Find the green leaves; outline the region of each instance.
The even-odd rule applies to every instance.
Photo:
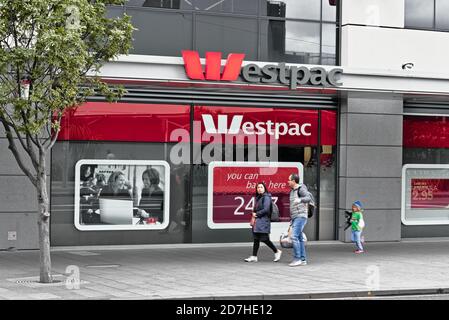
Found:
[[[17,131],[27,134],[44,136],[53,135],[49,129],[58,130],[60,123],[54,119],[54,114],[62,114],[64,110],[78,105],[95,92],[103,94],[111,101],[118,100],[124,93],[123,87],[111,88],[97,77],[88,76],[89,70],[97,73],[104,64],[122,54],[127,54],[131,46],[133,28],[129,16],[115,19],[106,18],[106,4],[122,4],[124,0],[99,0],[95,1],[83,0],[0,0],[0,119],[14,125]],[[23,78],[30,79],[28,99],[23,96]]]

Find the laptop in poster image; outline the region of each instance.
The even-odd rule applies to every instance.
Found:
[[[117,225],[129,225],[133,223],[133,200],[126,200],[104,199],[100,199],[100,219],[102,223],[112,224]]]

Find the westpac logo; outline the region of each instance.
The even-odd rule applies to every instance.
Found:
[[[233,115],[229,127],[228,125],[228,115],[218,115],[217,127],[215,124],[212,115],[208,114],[203,114],[202,117],[203,122],[206,132],[210,134],[237,134],[241,131],[246,135],[263,135],[267,134],[277,139],[284,135],[297,136],[311,136],[310,128],[312,127],[312,123],[305,123],[301,124],[296,123],[274,122],[270,120],[253,123],[254,122],[243,122],[243,115]]]
[[[221,52],[206,52],[206,59],[205,72],[202,68],[199,55],[197,51],[183,50],[182,52],[186,73],[189,78],[193,80],[234,81],[238,78],[245,54],[237,53],[232,53],[228,55],[225,67],[224,68],[223,73],[221,73]]]

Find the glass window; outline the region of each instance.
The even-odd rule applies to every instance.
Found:
[[[150,7],[156,8],[175,9],[191,9],[192,5],[191,1],[187,0],[128,0],[125,5],[127,6]]]
[[[234,13],[252,15],[258,15],[259,0],[195,0],[195,10],[199,10],[213,12],[219,12]]]
[[[55,144],[52,154],[51,209],[52,213],[51,226],[51,240],[54,245],[102,245],[125,244],[176,243],[188,242],[190,238],[190,190],[189,165],[175,165],[169,159],[174,143],[148,143],[93,141],[60,141]],[[115,181],[124,180],[122,184],[128,188],[127,199],[103,198],[109,194],[105,191],[112,181],[108,181],[114,171],[124,173]],[[149,192],[145,192],[144,171],[152,168],[156,170],[159,176],[159,196],[148,197]],[[90,158],[90,178],[85,165],[75,170],[77,161]],[[101,203],[103,199],[120,202],[120,206],[111,207],[109,203]],[[78,217],[79,229],[74,226],[74,218]],[[148,218],[141,215],[142,210],[149,213]],[[116,163],[124,160],[129,164]],[[137,232],[130,228],[143,229]],[[124,212],[117,212],[117,208],[121,208]],[[106,215],[102,217],[101,207]],[[140,224],[142,218],[148,219]],[[75,178],[76,171],[80,179]],[[127,218],[129,212],[129,221],[123,220]],[[135,160],[146,160],[140,163]],[[125,193],[118,195],[123,197]],[[90,231],[79,231],[83,229]]]
[[[434,225],[449,224],[448,208],[449,206],[449,165],[436,164],[432,165],[412,164],[407,164],[403,166],[402,187],[402,222],[406,225]]]
[[[336,195],[335,180],[336,175],[337,129],[337,112],[324,110],[319,112],[321,113],[321,133],[320,140],[321,144],[320,163],[320,189],[319,212],[319,236],[320,240],[332,240],[336,237],[334,228],[335,226],[335,199]]]
[[[336,65],[336,24],[322,24],[322,55],[321,64],[326,65]]]
[[[267,15],[274,17],[281,17],[297,19],[303,19],[320,20],[320,2],[317,0],[291,0],[275,1],[267,0],[266,5]]]
[[[436,29],[445,30],[449,30],[449,0],[436,0]]]
[[[320,64],[320,23],[304,22],[286,21],[285,46],[285,56],[287,57],[286,62],[294,62],[310,64]]]
[[[320,63],[320,23],[290,21],[268,20],[263,20],[261,23],[261,32],[260,36],[261,48],[261,59],[264,61],[275,61],[295,63],[316,64]]]
[[[175,155],[180,148],[189,148],[189,143],[178,145],[177,135],[181,130],[188,139],[190,128],[190,105],[124,104],[117,105],[99,102],[91,102],[65,114],[59,139],[52,152],[51,208],[52,212],[51,229],[52,242],[56,245],[82,245],[156,243],[175,243],[190,241],[190,168],[188,164],[183,164],[172,156],[172,149]],[[136,233],[130,229],[142,229]],[[120,203],[110,207],[111,202]],[[118,212],[116,208],[121,208],[123,212]],[[106,215],[102,217],[102,208]],[[79,230],[90,230],[88,233]],[[149,131],[148,126],[154,129]]]
[[[279,239],[279,235],[288,228],[289,212],[289,189],[287,183],[289,172],[300,170],[300,176],[317,199],[317,174],[318,170],[317,141],[318,112],[314,110],[259,108],[204,106],[194,106],[194,123],[204,123],[204,128],[194,132],[194,154],[199,156],[194,158],[193,179],[194,186],[192,203],[195,210],[192,222],[194,242],[222,242],[224,238],[236,241],[251,241],[251,235],[248,229],[256,182],[265,181],[270,192],[275,196],[280,213],[281,222],[272,224],[271,235],[272,239]],[[275,132],[269,133],[264,126],[274,122],[279,124],[283,123],[291,126],[307,124],[311,135],[307,137],[296,134],[292,131],[282,134],[275,143],[267,144],[268,135],[275,136]],[[324,239],[333,238],[333,226],[334,204],[323,213],[322,227]],[[331,125],[330,129],[322,131],[322,135],[327,137],[322,141],[335,146],[336,118],[335,112],[323,121],[323,126]],[[335,185],[335,171],[328,170],[326,178],[325,189],[326,205],[333,201]],[[308,240],[316,239],[317,215],[310,219],[305,229]],[[226,131],[221,125],[227,123],[230,128],[240,123],[242,132],[236,131],[234,139],[229,134],[217,134],[215,130]],[[279,162],[279,171],[267,168],[259,170],[263,166],[259,161]],[[322,160],[326,168],[333,165],[328,158]],[[212,134],[206,133],[213,130]],[[326,184],[331,182],[333,186]]]
[[[109,18],[123,18],[124,8],[123,6],[107,6],[106,11],[107,9],[106,17]]]
[[[424,28],[434,28],[434,0],[406,0],[405,5],[405,27]]]
[[[334,5],[330,5],[329,0],[322,0],[322,20],[325,21],[336,21],[336,6]]]
[[[449,117],[437,116],[404,116],[403,135],[403,160],[404,164],[402,178],[402,220],[405,225],[416,225],[449,224],[448,208],[449,204],[449,164]]]
[[[257,37],[257,20],[255,19],[215,16],[197,15],[195,28],[196,30],[196,48],[199,52],[201,57],[205,57],[205,52],[212,51],[219,51],[225,56],[230,53],[245,53],[245,60],[257,60],[257,48],[258,44]]]
[[[135,54],[158,55],[180,56],[182,50],[192,48],[192,15],[187,13],[158,12],[146,10],[127,8],[125,12],[132,17],[132,25],[139,30],[134,30],[133,37],[133,48],[130,53]]]

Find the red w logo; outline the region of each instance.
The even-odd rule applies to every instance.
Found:
[[[182,53],[186,72],[188,77],[193,80],[211,80],[220,81],[218,80],[232,81],[237,80],[245,54],[236,53],[232,53],[228,55],[225,67],[221,75],[221,52],[206,52],[206,61],[205,74],[203,71],[201,64],[199,55],[197,51],[183,50]]]

